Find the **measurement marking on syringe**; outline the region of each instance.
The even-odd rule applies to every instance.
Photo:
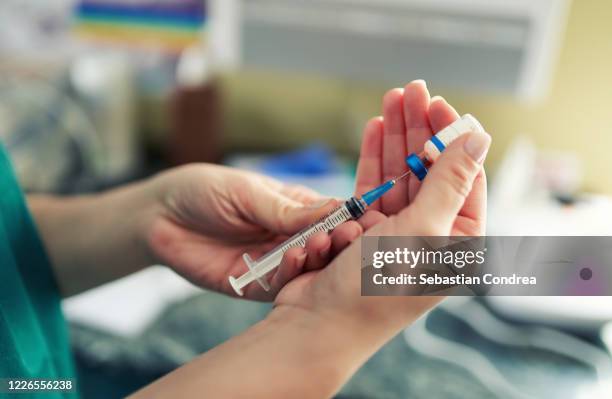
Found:
[[[329,232],[347,220],[352,219],[350,214],[344,207],[334,210],[328,215],[305,231],[293,240],[289,242],[280,249],[283,253],[292,248],[297,247],[304,247],[308,239],[315,234],[319,232]]]

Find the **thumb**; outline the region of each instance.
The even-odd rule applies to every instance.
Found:
[[[256,205],[255,216],[256,222],[268,230],[278,234],[291,235],[329,213],[339,204],[338,200],[332,199],[323,199],[307,206],[275,190],[265,190],[259,198]]]
[[[456,140],[445,150],[431,169],[423,183],[412,205],[406,210],[410,209],[411,218],[417,218],[419,229],[428,235],[448,235],[459,212],[463,206],[467,197],[471,192],[473,183],[481,168],[491,143],[491,137],[485,133],[469,133]]]

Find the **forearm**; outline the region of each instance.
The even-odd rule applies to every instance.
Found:
[[[307,310],[290,306],[282,306],[273,310],[267,318],[238,336],[211,350],[135,394],[134,398],[168,397],[179,398],[212,397],[284,398],[295,396],[297,391],[302,398],[320,398],[331,397],[374,352],[399,331],[399,325],[394,322],[393,326],[368,324],[347,318],[343,319],[325,320],[320,314]]]
[[[28,196],[28,203],[51,261],[63,295],[71,295],[125,275],[151,264],[151,259],[144,241],[144,232],[155,203],[149,196],[144,183],[138,183],[118,190],[114,190],[103,194],[71,197]]]

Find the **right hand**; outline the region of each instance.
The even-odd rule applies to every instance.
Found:
[[[408,184],[416,190],[406,192],[396,191],[396,196],[383,201],[379,211],[368,211],[359,221],[368,236],[478,236],[484,234],[486,219],[486,181],[482,165],[492,139],[488,134],[470,133],[459,138],[448,147],[432,167],[422,186],[414,181]],[[277,307],[297,307],[330,317],[330,321],[346,320],[350,322],[359,322],[360,328],[392,326],[394,330],[401,328],[440,301],[443,297],[362,297],[360,293],[361,279],[360,275],[361,253],[359,240],[355,240],[324,269],[299,276],[284,287],[276,298]],[[418,116],[420,126],[417,130],[420,134],[419,141],[426,141],[432,130],[437,131],[458,119],[458,114],[442,99],[431,101],[425,86],[419,83],[410,83],[403,92],[403,107],[394,108],[397,113],[407,109],[413,119]],[[372,120],[366,129],[364,148],[360,164],[363,168],[364,158],[370,162],[369,171],[377,167],[376,161],[387,162],[391,152],[397,152],[397,148],[380,144],[388,138],[384,125],[391,119],[405,121],[405,115],[388,114],[383,119]],[[377,185],[374,172],[367,183],[362,172],[359,189],[365,190],[368,184]],[[402,123],[401,129],[408,134],[416,132]],[[385,98],[385,112],[389,107],[389,93]],[[403,154],[397,154],[396,161],[403,163]],[[387,173],[379,173],[380,177],[388,178]],[[379,128],[373,129],[372,124],[379,124]],[[391,174],[401,173],[399,169]],[[408,140],[415,139],[409,135]]]

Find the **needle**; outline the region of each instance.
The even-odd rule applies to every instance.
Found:
[[[394,184],[410,175],[411,173],[411,171],[409,170],[407,171],[401,175],[393,179],[392,180]]]

